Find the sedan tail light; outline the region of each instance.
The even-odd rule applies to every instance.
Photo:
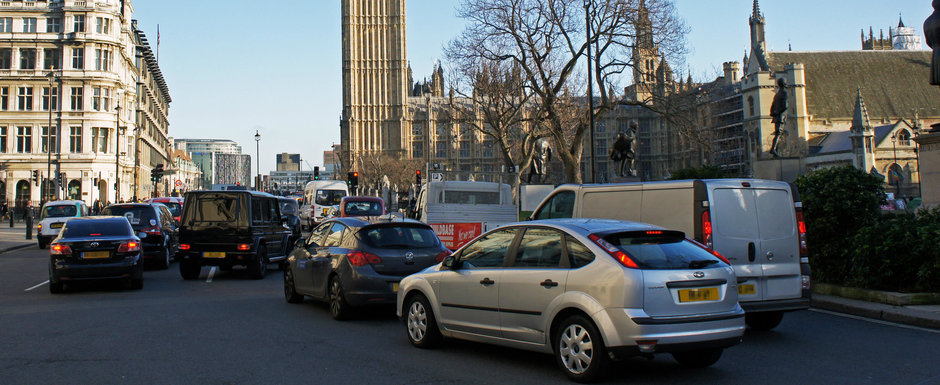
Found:
[[[188,244],[180,244],[179,246],[179,250],[190,250],[191,246]]]
[[[610,255],[624,266],[628,268],[638,269],[639,267],[633,259],[626,253],[602,238],[594,234],[590,234],[589,239],[606,251]]]
[[[240,244],[237,246],[237,250],[242,251],[246,251],[250,250],[250,245],[248,244]]]
[[[447,250],[440,252],[435,258],[435,261],[438,262],[442,262],[446,257],[451,255],[452,253],[451,251]]]
[[[71,249],[68,245],[58,244],[54,244],[50,246],[50,254],[53,255],[68,255],[72,254],[72,250]]]
[[[364,266],[368,264],[375,264],[382,263],[382,259],[378,256],[373,254],[357,250],[352,250],[347,253],[347,257],[350,263],[355,266],[359,267]]]
[[[150,227],[142,229],[141,231],[148,234],[149,235],[161,235],[162,233],[161,229],[159,227],[153,226],[155,227]]]
[[[127,241],[129,242],[124,242],[119,246],[118,251],[118,252],[123,253],[135,252],[140,251],[140,245],[138,242],[132,241]]]

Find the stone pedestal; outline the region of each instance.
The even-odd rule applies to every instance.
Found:
[[[918,159],[921,194],[923,200],[922,207],[940,207],[940,127],[931,132],[919,135],[913,138],[919,145]]]

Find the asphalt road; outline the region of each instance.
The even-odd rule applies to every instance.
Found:
[[[237,272],[216,272],[209,283],[207,268],[199,281],[182,281],[176,263],[167,271],[146,271],[143,291],[126,291],[118,284],[89,284],[61,295],[51,295],[43,282],[47,279],[47,252],[33,247],[0,255],[0,384],[98,383],[107,384],[277,384],[281,383],[352,384],[393,384],[570,383],[555,366],[552,356],[454,340],[438,350],[423,350],[412,347],[391,308],[368,310],[352,321],[334,322],[325,306],[309,300],[297,306],[283,300],[281,271],[270,271],[264,280],[250,280]],[[747,332],[744,343],[729,349],[715,366],[701,370],[684,369],[667,355],[659,355],[652,361],[640,357],[616,364],[609,383],[677,384],[940,384],[940,333],[812,311],[789,313],[779,328],[771,332]]]

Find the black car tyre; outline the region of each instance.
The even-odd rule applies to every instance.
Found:
[[[722,355],[723,349],[719,348],[713,348],[715,349],[710,349],[676,352],[672,353],[675,360],[684,366],[692,368],[704,368],[712,365],[718,361]]]
[[[303,301],[304,296],[296,292],[295,287],[292,271],[288,268],[284,270],[284,288],[285,298],[288,303],[297,304]]]
[[[438,346],[441,342],[443,338],[438,327],[433,311],[426,297],[420,294],[409,297],[404,306],[405,315],[404,319],[409,340],[415,346],[421,348],[432,348]]]
[[[65,293],[64,292],[64,284],[61,282],[56,282],[50,281],[49,286],[50,293],[55,294]]]
[[[553,335],[554,340],[553,347],[557,364],[571,380],[583,383],[593,382],[602,378],[608,372],[609,360],[604,343],[599,332],[591,320],[582,315],[572,315],[560,323]]]
[[[255,279],[263,279],[266,273],[268,263],[267,250],[265,245],[260,245],[257,253],[256,258],[248,268],[248,272],[251,277]]]
[[[332,277],[329,283],[329,304],[331,315],[335,320],[344,320],[349,319],[351,312],[350,306],[345,299],[341,281],[338,277]]]
[[[171,261],[169,246],[165,245],[163,249],[163,253],[158,257],[157,263],[157,267],[161,270],[165,270],[169,269]]]
[[[45,249],[48,245],[48,243],[47,242],[43,242],[40,238],[40,240],[38,240],[38,248],[41,249]]]
[[[201,266],[188,260],[184,260],[179,263],[181,277],[185,280],[193,280],[198,279],[201,271]]]
[[[745,322],[752,330],[761,331],[765,331],[770,330],[779,325],[782,320],[783,312],[777,311],[767,312],[745,313]]]

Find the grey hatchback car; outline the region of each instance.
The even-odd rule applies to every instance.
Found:
[[[400,280],[404,277],[438,263],[451,254],[428,225],[414,220],[385,216],[380,218],[343,217],[325,221],[313,230],[308,238],[298,240],[287,261],[284,271],[284,287],[285,299],[290,303],[301,303],[305,295],[328,302],[332,317],[339,320],[349,318],[354,307],[395,303]]]
[[[432,268],[402,279],[397,301],[398,316],[404,320],[409,340],[417,347],[432,347],[446,336],[554,354],[559,367],[573,380],[586,383],[603,377],[610,359],[670,352],[679,363],[693,367],[706,367],[718,361],[724,348],[740,343],[744,330],[744,313],[738,303],[736,278],[729,262],[681,233],[642,223],[594,219],[561,219],[510,224],[481,235]]]

